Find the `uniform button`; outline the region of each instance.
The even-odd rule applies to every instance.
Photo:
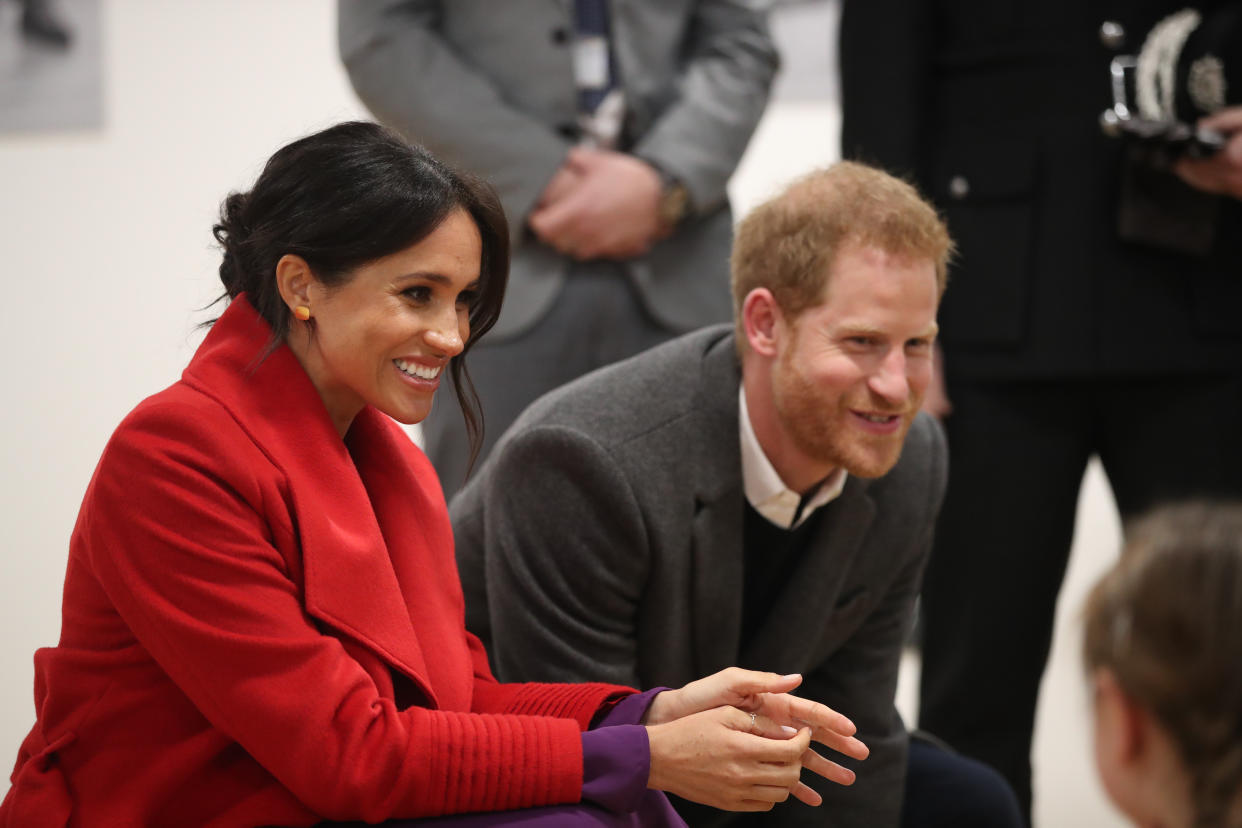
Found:
[[[958,175],[954,175],[950,180],[948,184],[948,190],[951,197],[955,199],[963,199],[969,194],[970,188],[968,180],[964,176]]]
[[[1100,41],[1107,48],[1111,50],[1118,50],[1125,44],[1125,31],[1123,27],[1120,23],[1113,21],[1106,21],[1100,25],[1099,33]]]
[[[551,39],[554,44],[561,45],[565,44],[568,41],[569,37],[567,29],[563,27],[557,27],[551,31]]]

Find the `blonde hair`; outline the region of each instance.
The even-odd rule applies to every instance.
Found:
[[[1127,527],[1127,542],[1119,562],[1096,584],[1086,603],[1083,655],[1088,672],[1103,667],[1111,671],[1126,694],[1154,714],[1176,746],[1190,778],[1196,827],[1242,826],[1242,503],[1189,502],[1166,506]]]
[[[947,267],[954,248],[943,220],[911,185],[879,169],[851,161],[843,161],[812,172],[794,181],[783,192],[752,210],[737,227],[731,262],[732,291],[739,343],[744,343],[741,315],[742,302],[751,291],[762,286],[770,290],[784,313],[794,321],[804,311],[822,301],[833,261],[844,247],[873,247],[902,260],[934,262],[938,291],[943,292],[947,278]]]

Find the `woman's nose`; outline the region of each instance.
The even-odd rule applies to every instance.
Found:
[[[429,346],[451,357],[459,354],[463,350],[464,340],[460,323],[456,313],[451,314],[444,314],[426,331],[425,338]]]

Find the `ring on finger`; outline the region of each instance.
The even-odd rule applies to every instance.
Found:
[[[750,716],[750,723],[752,727],[755,725],[756,719],[756,713],[751,711]]]

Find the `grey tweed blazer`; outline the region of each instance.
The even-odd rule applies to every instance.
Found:
[[[501,680],[608,681],[642,687],[678,686],[731,665],[805,675],[799,693],[851,716],[872,753],[857,769],[857,783],[847,788],[805,779],[825,795],[825,804],[816,810],[790,800],[763,817],[763,824],[868,827],[897,825],[904,784],[906,731],[893,705],[901,646],[909,625],[945,484],[947,452],[939,425],[924,415],[915,420],[897,467],[880,480],[849,479],[840,497],[828,504],[811,549],[746,647],[739,644],[743,588],[743,493],[738,435],[739,366],[730,325],[695,332],[585,377],[537,400],[511,427],[473,481],[454,499],[451,509],[469,628],[483,637]]]

